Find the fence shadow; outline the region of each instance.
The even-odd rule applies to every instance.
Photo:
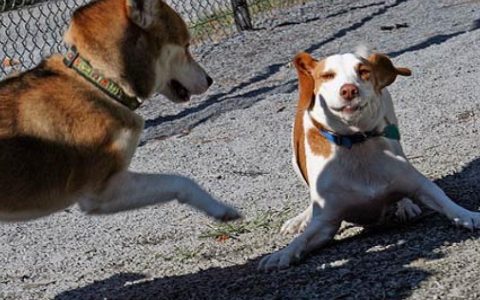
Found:
[[[87,299],[280,299],[306,298],[311,299],[328,299],[346,297],[403,299],[411,295],[418,286],[432,275],[429,271],[411,265],[412,262],[429,261],[443,258],[441,247],[451,243],[458,243],[468,239],[480,237],[480,233],[474,233],[453,227],[446,218],[435,214],[429,216],[414,224],[372,232],[365,232],[322,249],[299,265],[284,271],[269,273],[256,272],[257,259],[244,264],[223,268],[214,268],[190,274],[155,279],[151,281],[124,286],[126,282],[142,279],[145,275],[122,273],[84,287],[63,292],[54,299],[58,300]],[[436,181],[451,197],[467,208],[478,209],[480,201],[480,157],[471,162],[460,172],[442,178]]]
[[[151,132],[156,127],[166,122],[176,121],[185,117],[202,112],[207,115],[192,122],[188,125],[189,129],[193,128],[215,116],[228,110],[246,108],[262,100],[266,95],[288,91],[293,91],[296,87],[296,80],[291,80],[283,84],[270,87],[263,87],[240,94],[236,93],[260,82],[270,78],[279,72],[286,65],[286,61],[269,65],[264,67],[262,72],[237,85],[225,92],[215,94],[196,106],[188,108],[177,113],[146,120],[145,124],[146,134],[143,136],[141,145],[145,144],[148,140],[164,137]],[[375,12],[348,26],[342,29],[325,39],[308,47],[305,51],[312,52],[337,39],[346,36],[349,32],[354,31],[362,27],[376,17],[384,14],[391,9],[410,0],[398,0],[388,5],[384,5]],[[221,103],[226,106],[219,111],[205,112],[208,110],[212,110],[212,106]],[[364,6],[352,7],[351,10],[360,9],[371,6],[380,6],[385,2],[379,2]],[[183,127],[178,129],[179,132],[170,133],[169,135],[175,135],[186,129]],[[337,14],[345,13],[345,10],[340,10]],[[326,17],[335,17],[334,13]]]

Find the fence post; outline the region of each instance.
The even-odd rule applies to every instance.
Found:
[[[231,0],[231,3],[236,26],[238,31],[250,30],[254,29],[253,28],[250,15],[248,8],[248,5],[247,0]]]

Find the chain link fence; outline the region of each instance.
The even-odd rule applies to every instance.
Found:
[[[30,68],[39,63],[41,59],[53,53],[66,51],[62,39],[71,15],[76,8],[90,2],[89,0],[0,0],[0,80],[11,72]],[[245,24],[254,28],[261,22],[268,18],[273,18],[278,10],[292,5],[304,2],[304,0],[166,0],[174,9],[182,15],[189,25],[195,45],[207,42],[218,42],[240,29],[246,29]],[[239,7],[233,8],[239,3],[244,6],[237,11]],[[245,20],[245,11],[248,11],[248,20]]]

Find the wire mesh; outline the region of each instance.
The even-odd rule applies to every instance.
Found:
[[[0,80],[13,71],[18,71],[30,68],[37,64],[45,57],[53,53],[64,52],[65,48],[62,41],[62,37],[72,13],[78,7],[90,2],[90,0],[0,0]],[[166,0],[172,7],[184,17],[188,24],[194,40],[194,45],[210,42],[219,42],[236,31],[233,9],[230,0]],[[267,18],[272,18],[276,10],[304,1],[298,0],[246,0],[254,27]]]

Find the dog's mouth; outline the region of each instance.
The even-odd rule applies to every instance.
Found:
[[[174,79],[170,81],[169,85],[175,99],[175,102],[186,102],[190,100],[191,94],[188,89],[184,86],[178,81]]]
[[[350,115],[361,111],[369,104],[367,103],[363,104],[365,105],[355,104],[351,104],[345,105],[341,107],[337,108],[332,107],[332,110],[345,114]]]

